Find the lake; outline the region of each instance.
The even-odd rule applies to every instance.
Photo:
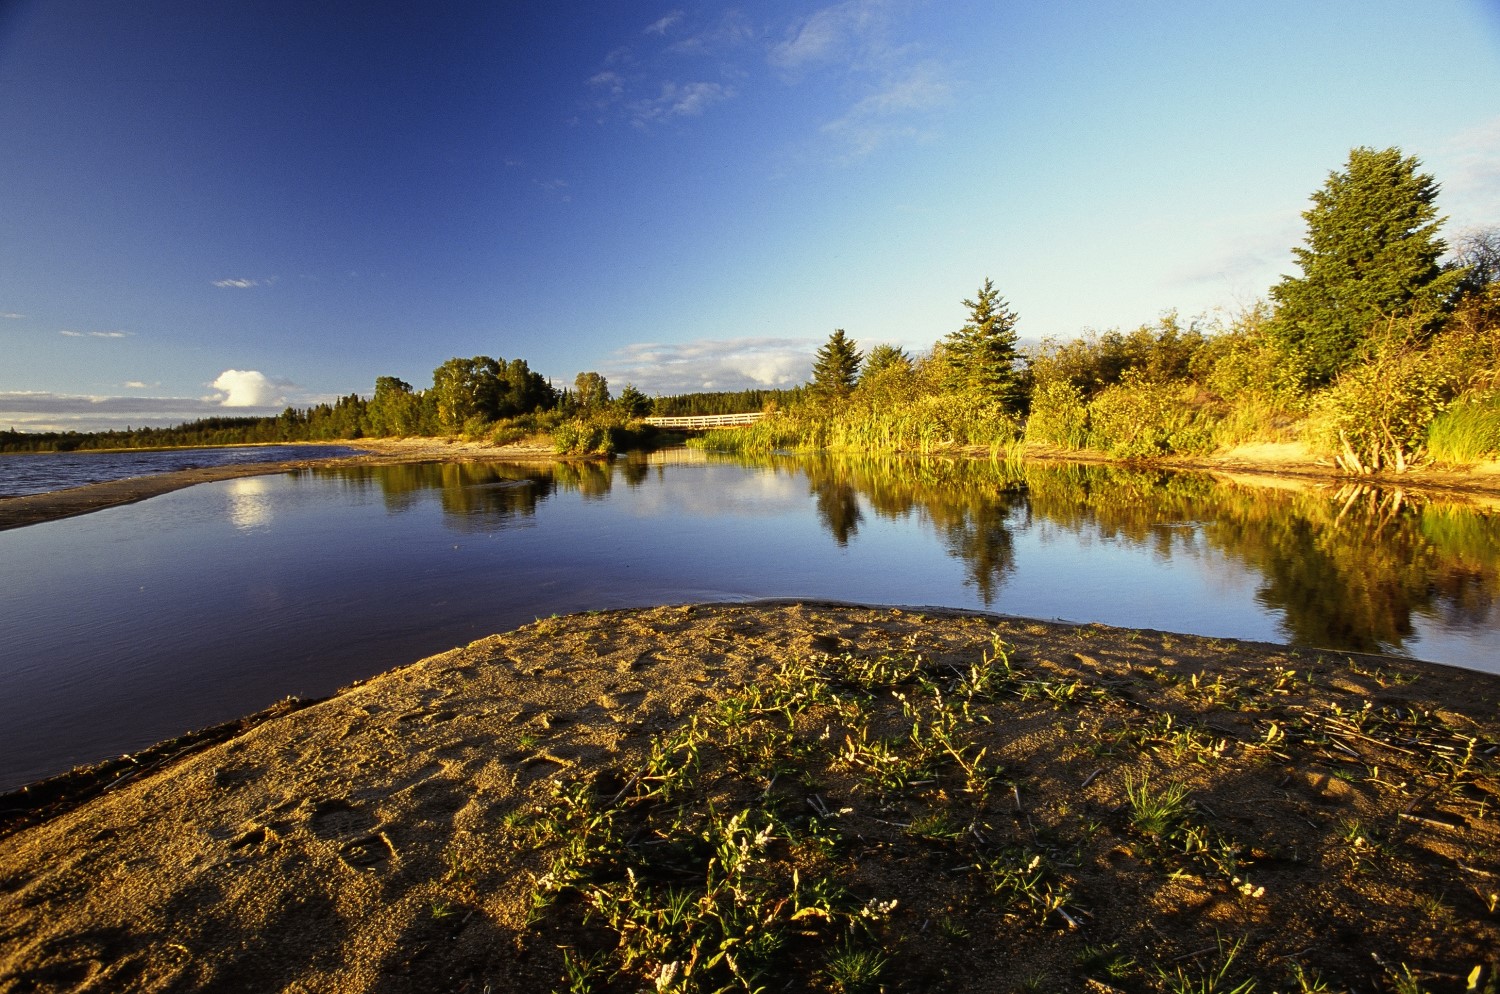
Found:
[[[354,454],[360,450],[351,446],[321,445],[292,445],[226,446],[222,447],[0,454],[0,498],[46,493],[77,486],[188,469],[312,458],[335,458]]]
[[[1381,650],[1500,673],[1500,519],[1483,508],[1364,488],[1289,490],[1220,483],[1209,476],[1097,466],[1010,465],[958,460],[734,459],[678,450],[603,464],[416,464],[315,469],[206,484],[131,505],[0,533],[0,790],[261,709],[283,696],[322,696],[349,682],[553,613],[698,601],[804,598],[961,608],[1343,650]]]

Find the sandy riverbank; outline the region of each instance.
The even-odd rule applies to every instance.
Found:
[[[764,603],[612,612],[545,620],[380,676],[325,701],[266,719],[0,839],[0,990],[533,991],[567,988],[568,962],[620,973],[609,990],[656,989],[664,972],[733,983],[727,960],[701,948],[704,930],[740,928],[728,947],[737,969],[752,971],[765,944],[773,990],[829,990],[868,951],[885,990],[1163,990],[1222,971],[1268,990],[1390,991],[1407,970],[1428,990],[1461,990],[1475,966],[1482,984],[1500,967],[1499,677],[1408,661],[948,612]],[[731,904],[755,921],[726,922],[723,853],[748,861]],[[727,851],[711,842],[738,811],[748,811]],[[1181,789],[1177,806],[1152,823],[1144,807]],[[616,908],[617,920],[583,914],[589,900]],[[675,916],[651,907],[684,899]]]

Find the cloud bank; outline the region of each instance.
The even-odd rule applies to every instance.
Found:
[[[60,431],[92,432],[124,429],[128,427],[167,427],[225,413],[224,404],[212,398],[97,397],[38,392],[0,392],[0,428],[37,432]],[[246,416],[275,415],[281,408],[239,408],[233,413]]]
[[[227,413],[239,416],[275,416],[289,403],[285,394],[293,388],[287,383],[278,384],[259,371],[229,369],[220,374],[211,385],[217,393],[199,398],[71,395],[36,391],[0,392],[0,428],[28,431],[75,431],[86,432],[120,430],[129,427],[165,427]],[[137,390],[158,386],[134,379],[121,385],[124,389]],[[317,402],[319,398],[295,397],[299,406]]]
[[[684,343],[640,343],[624,346],[603,363],[601,371],[616,392],[629,382],[648,395],[769,388],[791,388],[808,381],[818,343],[808,339],[780,338],[742,338],[718,341],[702,340]]]

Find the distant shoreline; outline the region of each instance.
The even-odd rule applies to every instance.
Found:
[[[141,501],[195,485],[287,471],[337,465],[378,464],[416,461],[489,459],[512,460],[555,459],[550,449],[534,446],[493,447],[461,442],[446,443],[439,439],[361,439],[319,443],[289,443],[313,449],[331,447],[363,449],[365,454],[301,458],[188,469],[85,485],[47,493],[0,498],[0,530],[24,527]]]

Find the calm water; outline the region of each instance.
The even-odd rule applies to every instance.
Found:
[[[137,451],[117,451],[20,454],[0,454],[0,498],[42,493],[95,483],[194,468],[319,457],[338,457],[352,454],[359,450],[346,446],[277,446],[222,447]]]
[[[0,533],[0,790],[259,709],[286,695],[321,696],[346,683],[554,612],[693,601],[791,597],[988,609],[1003,613],[1350,649],[1383,649],[1500,673],[1500,520],[1495,515],[1373,491],[1307,494],[1215,484],[1209,477],[1093,467],[998,467],[983,463],[772,460],[754,465],[668,452],[651,462],[618,460],[611,466],[413,465],[306,471],[205,485],[81,517]]]

